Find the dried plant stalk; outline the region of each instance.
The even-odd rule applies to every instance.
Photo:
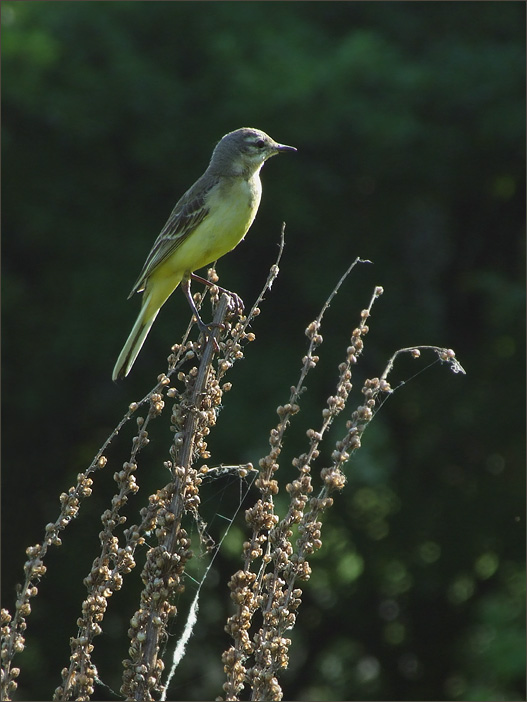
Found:
[[[229,295],[213,292],[215,326],[202,345],[189,340],[190,325],[181,343],[174,346],[167,373],[160,375],[154,388],[140,401],[133,403],[86,470],[77,476],[77,484],[61,495],[59,517],[46,526],[43,543],[28,548],[24,582],[18,589],[15,615],[2,609],[2,699],[12,699],[20,670],[12,665],[14,656],[23,650],[31,597],[37,596],[37,584],[46,572],[44,561],[49,545],[61,545],[60,534],[78,514],[83,499],[91,495],[96,471],[107,467],[106,450],[117,434],[134,417],[138,426],[128,458],[114,474],[117,490],[101,517],[100,550],[84,582],[87,592],[77,624],[77,635],[71,639],[70,664],[62,670],[62,683],[55,691],[55,700],[90,700],[99,677],[92,659],[95,638],[100,635],[110,596],[121,588],[125,577],[136,565],[136,550],[155,537],[156,543],[147,550],[141,577],[144,584],[137,610],[130,619],[129,657],[125,659],[121,692],[130,700],[166,699],[168,683],[161,682],[164,665],[160,652],[168,636],[168,621],[177,614],[174,597],[184,589],[183,574],[192,555],[185,519],[197,524],[200,535],[205,531],[200,512],[200,486],[210,468],[197,463],[210,459],[206,439],[216,423],[217,410],[230,384],[223,379],[235,362],[243,357],[243,346],[255,338],[246,328],[259,313],[259,304],[277,276],[284,243],[283,227],[280,250],[263,290],[246,317],[235,317]],[[347,481],[341,469],[361,443],[361,437],[375,413],[379,396],[393,392],[387,380],[396,359],[403,352],[417,358],[422,350],[432,350],[456,372],[463,372],[452,350],[429,346],[401,349],[393,355],[380,377],[366,380],[362,388],[363,400],[348,418],[345,435],[334,445],[330,464],[319,469],[318,478],[311,473],[333,420],[346,409],[352,387],[352,369],[362,354],[373,304],[384,290],[376,287],[367,308],[363,310],[340,365],[334,393],[327,399],[318,428],[307,430],[308,448],[292,461],[299,475],[284,487],[276,477],[288,426],[299,410],[306,377],[320,361],[315,352],[322,343],[321,324],[325,313],[344,280],[360,259],[356,259],[338,282],[316,319],[306,328],[309,344],[297,384],[291,388],[288,403],[277,408],[278,422],[270,433],[268,454],[260,460],[256,486],[260,496],[245,514],[250,533],[243,546],[243,566],[232,577],[228,586],[236,609],[225,625],[234,642],[223,655],[226,700],[238,700],[247,686],[252,700],[281,700],[282,692],[277,676],[287,665],[291,641],[285,634],[295,626],[302,595],[298,582],[308,580],[311,574],[310,555],[322,546],[322,513],[333,504],[333,492],[342,490]],[[150,497],[137,522],[122,531],[128,499],[139,491],[137,476],[141,451],[149,442],[148,426],[171,403],[171,427],[173,435],[165,467],[170,471],[170,481]],[[277,515],[273,501],[282,486],[290,496],[285,515]],[[215,271],[210,270],[208,279],[216,283]]]
[[[185,390],[174,407],[172,421],[176,429],[170,451],[172,480],[163,490],[158,492],[155,517],[157,545],[149,550],[142,577],[145,587],[141,594],[140,607],[131,619],[129,659],[124,662],[125,672],[121,692],[132,700],[153,700],[152,693],[160,688],[160,680],[164,665],[159,656],[160,645],[166,640],[168,619],[176,614],[175,605],[171,604],[175,594],[183,590],[182,578],[186,563],[192,556],[189,537],[182,526],[183,514],[196,512],[199,504],[200,473],[193,465],[199,457],[208,458],[205,438],[216,420],[215,410],[221,401],[222,391],[215,376],[211,361],[220,336],[220,328],[216,327],[209,337],[198,368],[194,367],[185,377],[180,377],[185,383]],[[227,295],[222,295],[213,321],[219,325],[226,315],[228,303]]]

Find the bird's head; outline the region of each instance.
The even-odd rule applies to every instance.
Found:
[[[252,174],[258,171],[267,159],[281,152],[296,151],[295,147],[284,145],[275,141],[267,134],[259,129],[251,128],[241,128],[225,135],[215,147],[209,167],[221,169],[224,174],[227,170],[232,174],[238,174],[247,173]]]

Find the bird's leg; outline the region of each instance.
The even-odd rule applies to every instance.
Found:
[[[233,300],[235,307],[235,312],[238,314],[242,314],[244,309],[244,305],[243,301],[237,294],[222,287],[194,273],[191,273],[191,278],[209,287],[216,286],[221,292],[230,296]]]
[[[193,314],[196,320],[196,322],[202,334],[207,338],[212,328],[217,327],[224,328],[224,324],[210,323],[204,323],[200,316],[192,296],[191,291],[190,277],[184,277],[181,282],[181,288],[191,308]],[[219,351],[218,343],[214,340],[215,351]]]

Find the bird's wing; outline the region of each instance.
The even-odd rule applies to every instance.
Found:
[[[208,214],[209,210],[205,203],[210,192],[217,184],[214,179],[204,183],[199,181],[188,191],[183,195],[174,208],[168,220],[156,240],[145,262],[142,270],[129,296],[144,289],[147,280],[155,269],[163,262],[189,237]]]

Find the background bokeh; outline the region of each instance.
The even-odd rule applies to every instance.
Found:
[[[2,545],[3,606],[13,607],[15,582],[21,581],[25,547],[41,540],[44,525],[58,515],[58,495],[72,484],[130,404],[148,392],[190,319],[186,302],[177,292],[163,309],[128,380],[117,385],[110,381],[112,367],[139,308],[139,298],[125,298],[175,201],[204,170],[214,144],[224,133],[242,126],[257,126],[299,152],[271,160],[263,169],[264,201],[246,241],[217,265],[222,283],[251,304],[276,256],[281,221],[288,222],[281,273],[252,328],[258,338],[229,377],[233,384],[210,442],[213,463],[256,462],[265,452],[277,405],[286,401],[306,348],[305,329],[348,264],[358,255],[374,263],[356,268],[326,315],[320,366],[313,372],[283,455],[282,482],[291,478],[290,458],[305,450],[305,429],[316,425],[352,331],[376,284],[386,289],[374,308],[364,357],[354,380],[356,395],[346,416],[360,400],[361,379],[379,374],[395,349],[419,343],[453,347],[468,375],[456,376],[438,363],[418,374],[432,359],[400,361],[391,381],[409,381],[383,405],[348,468],[349,483],[328,515],[293,637],[290,668],[282,678],[286,700],[525,700],[524,442],[525,4],[513,2],[412,3],[408,2],[191,2],[2,2],[3,379]],[[64,534],[64,547],[52,550],[29,623],[26,652],[16,660],[22,669],[19,699],[49,699],[65,665],[84,590],[82,582],[98,549],[99,516],[113,495],[111,475],[125,458],[133,427],[123,432],[79,517]],[[212,699],[222,691],[221,652],[230,644],[222,626],[230,610],[226,581],[238,564],[244,525],[241,512],[204,588],[199,622],[169,699]],[[103,682],[118,691],[121,659],[126,656],[126,629],[140,588],[139,566],[111,605],[94,657]],[[137,477],[142,489],[133,510],[168,479],[163,466],[170,440],[166,417],[155,425]],[[203,508],[214,532],[238,504],[240,484],[226,480],[208,485]],[[193,566],[199,578],[208,560],[199,557]],[[111,691],[101,686],[95,698],[108,700]],[[343,431],[344,416],[332,435],[334,441]]]

